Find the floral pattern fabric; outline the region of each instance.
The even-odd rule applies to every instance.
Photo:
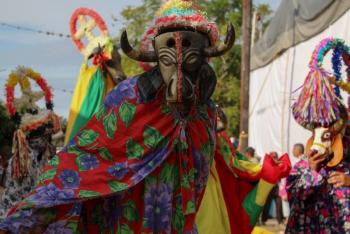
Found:
[[[111,92],[98,112],[70,143],[56,156],[51,160],[39,178],[39,183],[34,192],[29,195],[11,211],[9,216],[0,224],[0,228],[15,233],[35,228],[51,233],[196,233],[194,222],[196,212],[202,197],[215,147],[215,106],[210,103],[203,104],[192,109],[188,117],[182,118],[164,103],[164,90],[160,88],[153,99],[146,102],[141,100],[136,77],[120,83],[116,89]]]
[[[327,168],[321,169],[319,173],[312,171],[307,161],[303,159],[296,164],[292,170],[290,175],[287,179],[287,189],[291,210],[286,232],[290,234],[329,234],[350,233],[350,188],[346,187],[339,188],[335,188],[331,185],[327,183],[327,179],[332,171],[340,171],[349,175],[350,164],[344,161],[334,168]]]
[[[47,162],[49,157],[53,155],[51,149],[54,148],[47,140],[45,137],[38,137],[40,138],[30,139],[29,142],[30,152],[30,156],[32,160],[31,168],[30,168],[28,176],[21,180],[17,180],[12,178],[11,164],[12,158],[10,159],[9,164],[7,168],[5,178],[6,180],[4,186],[5,189],[2,196],[0,200],[0,220],[6,217],[8,211],[23,199],[25,195],[32,191],[35,187],[38,176],[40,172],[43,168],[43,165]]]
[[[33,190],[38,174],[37,161],[33,159],[32,164],[29,173],[29,175],[20,181],[11,178],[11,166],[9,166],[7,167],[6,174],[6,181],[4,185],[4,191],[0,201],[0,220],[6,217],[8,211],[23,199],[25,195]],[[12,159],[8,162],[11,164]]]

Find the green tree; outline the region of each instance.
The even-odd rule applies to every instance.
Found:
[[[228,131],[230,135],[238,136],[239,130],[239,100],[240,84],[239,80],[240,76],[240,44],[239,39],[241,34],[242,12],[242,0],[197,0],[196,2],[203,10],[207,12],[207,17],[218,25],[221,36],[226,34],[227,24],[231,22],[234,25],[236,33],[236,43],[233,49],[225,55],[219,58],[215,58],[210,60],[217,75],[217,87],[213,97],[214,101],[223,108],[229,120],[229,127]],[[139,45],[140,40],[145,30],[151,23],[157,10],[160,8],[161,0],[143,0],[139,6],[129,6],[122,11],[122,16],[127,29],[130,36],[133,40],[134,45]],[[142,69],[133,61],[124,57],[122,64],[127,75],[134,75],[140,73]]]
[[[240,71],[241,47],[239,41],[241,34],[242,14],[242,2],[235,0],[203,0],[201,1],[197,1],[207,13],[210,20],[216,23],[219,28],[220,35],[224,36],[226,33],[227,26],[230,22],[234,25],[236,34],[236,42],[232,50],[225,54],[224,56],[212,59],[212,63],[218,79],[216,90],[213,96],[213,100],[220,106],[222,107],[228,118],[229,122],[228,131],[229,135],[239,136],[239,123],[240,117],[239,113],[240,83]]]

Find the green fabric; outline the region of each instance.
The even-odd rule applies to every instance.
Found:
[[[92,117],[97,111],[103,100],[104,94],[104,89],[105,83],[103,75],[101,69],[99,69],[101,68],[97,69],[91,80],[82,105],[72,128],[72,130],[69,139],[71,139],[77,134],[80,129],[86,125],[87,121],[91,119]]]
[[[263,207],[256,204],[255,199],[256,201],[257,189],[257,185],[247,196],[244,200],[243,205],[244,210],[245,210],[249,217],[251,226],[255,226],[258,221],[258,220],[263,209]]]
[[[236,156],[237,159],[240,160],[245,161],[249,161],[244,155],[239,152],[235,152]]]

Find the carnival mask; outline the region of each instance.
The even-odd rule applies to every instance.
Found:
[[[154,41],[154,46],[158,59],[159,69],[167,88],[166,91],[166,100],[170,103],[180,103],[184,102],[187,103],[195,99],[196,86],[198,79],[198,72],[202,65],[207,62],[201,53],[204,48],[208,47],[209,43],[208,39],[203,35],[199,33],[187,31],[178,31],[176,32],[172,32],[164,33],[156,37]]]
[[[343,149],[342,136],[341,132],[344,128],[346,124],[348,116],[346,112],[345,107],[341,106],[341,114],[342,112],[341,118],[334,123],[329,127],[316,127],[313,131],[313,135],[308,141],[306,145],[306,150],[311,152],[312,155],[318,153],[321,155],[326,155],[326,160],[327,166],[331,167],[338,165],[343,158]]]
[[[121,39],[121,46],[124,52],[132,59],[143,62],[157,62],[163,80],[166,86],[166,101],[170,104],[183,104],[186,106],[195,103],[208,101],[214,91],[216,83],[216,77],[214,72],[206,60],[211,57],[221,56],[233,46],[235,37],[233,25],[228,26],[225,42],[221,44],[210,46],[208,38],[205,34],[188,29],[184,30],[165,31],[156,36],[153,41],[154,51],[148,51],[142,52],[135,49],[129,43],[126,31],[123,32]]]

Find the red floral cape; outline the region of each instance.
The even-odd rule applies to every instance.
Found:
[[[56,156],[50,161],[40,179],[35,191],[13,209],[8,217],[0,223],[0,228],[15,233],[28,230],[44,230],[48,233],[80,233],[86,231],[91,233],[195,233],[194,218],[202,197],[215,147],[215,125],[216,117],[214,105],[205,103],[193,109],[188,118],[179,118],[164,102],[164,91],[161,87],[152,100],[145,100],[141,97],[137,83],[138,77],[123,82],[111,92],[98,112],[69,144]]]

